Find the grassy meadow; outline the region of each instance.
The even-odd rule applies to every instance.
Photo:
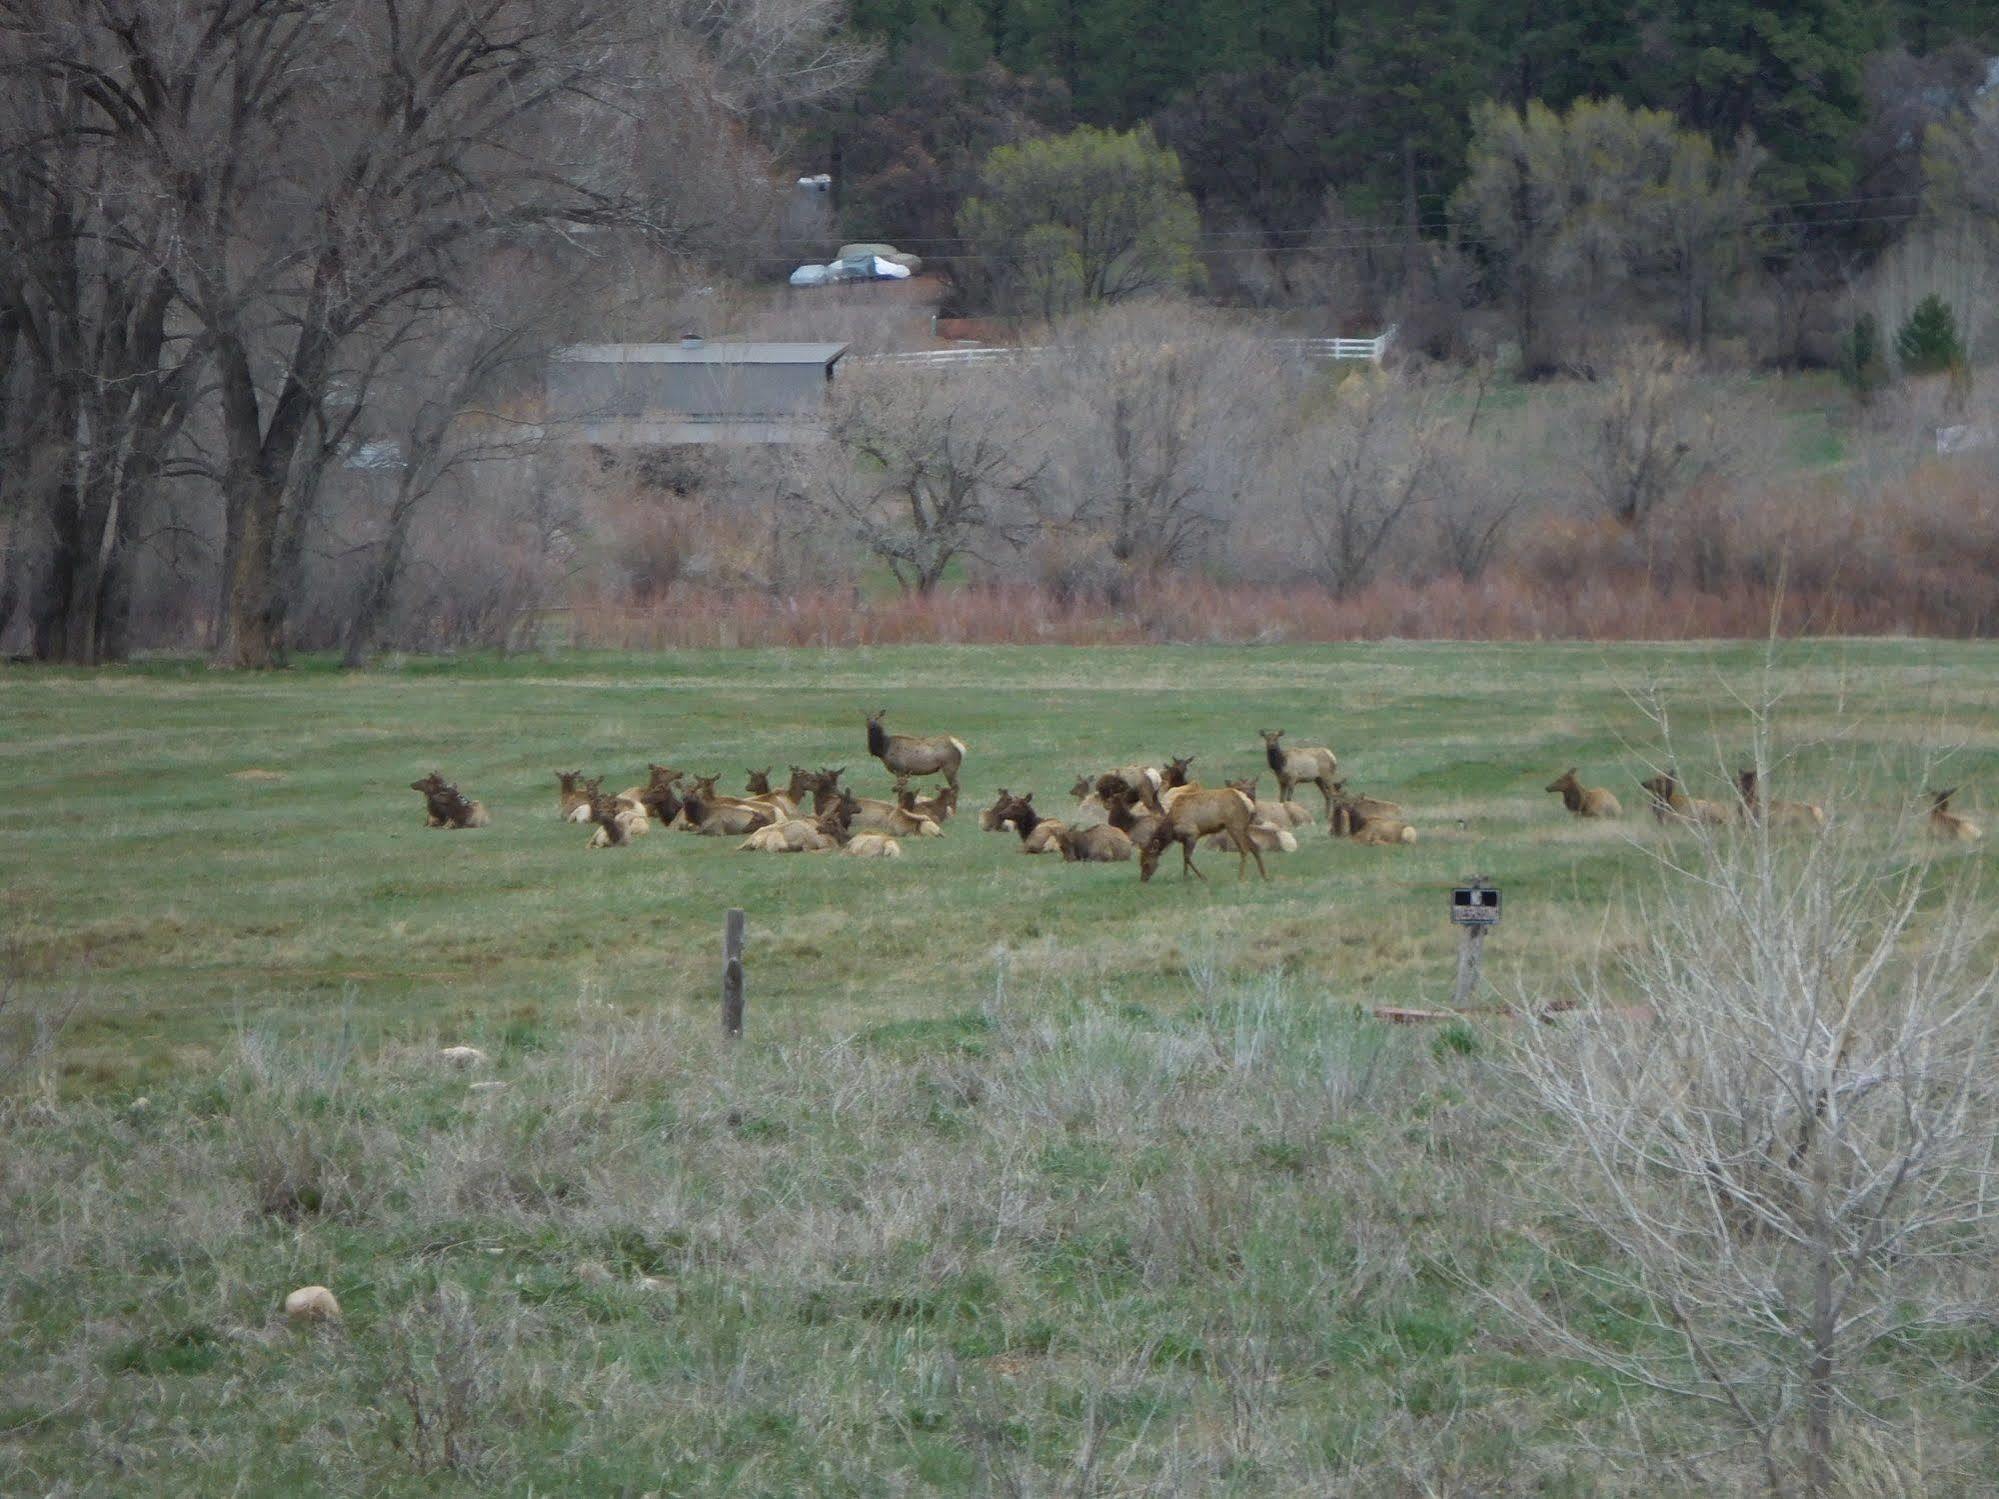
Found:
[[[1999,792],[1999,652],[1977,643],[1834,640],[1782,646],[1434,645],[1088,650],[977,648],[539,657],[236,677],[173,661],[93,674],[0,667],[1,1039],[68,1012],[55,1045],[0,1086],[0,1493],[1728,1493],[1744,1471],[1673,1403],[1546,1356],[1490,1305],[1490,1287],[1535,1276],[1535,1225],[1507,1191],[1532,1141],[1502,1124],[1504,1027],[1389,1028],[1364,1007],[1446,1003],[1456,954],[1445,892],[1476,872],[1507,892],[1487,971],[1504,998],[1564,995],[1581,964],[1616,958],[1661,876],[1637,778],[1668,757],[1708,796],[1749,750],[1749,703],[1775,698],[1773,794],[1839,802],[1856,780],[1888,811],[1934,775],[1976,816]],[[1260,770],[1260,727],[1336,748],[1351,786],[1404,803],[1420,843],[1372,850],[1301,829],[1302,850],[1238,884],[1233,853],[1201,852],[1207,883],[1027,856],[974,819],[1002,785],[1060,816],[1078,773],[1182,753],[1207,783]],[[740,855],[731,841],[664,832],[600,853],[556,817],[554,771],[580,768],[622,788],[659,760],[740,784],[745,768],[842,765],[862,794],[887,794],[861,720],[886,704],[889,728],[967,741],[962,816],[894,861]],[[1941,1389],[1909,1397],[1920,1465],[1866,1443],[1886,1490],[1975,1491],[1992,1410]],[[716,1037],[721,913],[749,912],[747,1042]],[[490,829],[433,833],[408,782],[435,767],[489,806]],[[1623,823],[1572,822],[1542,786],[1570,764],[1623,799]],[[335,1288],[346,1319],[316,1332],[284,1324],[283,1293],[311,1281]],[[440,1070],[439,1045],[484,1048],[489,1067]],[[1950,868],[1990,875],[1992,838]]]

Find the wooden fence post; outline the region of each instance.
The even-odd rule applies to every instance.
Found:
[[[743,955],[746,918],[742,909],[729,909],[725,914],[724,957],[722,980],[722,1013],[725,1036],[731,1039],[740,1039],[743,1031],[745,1002]]]

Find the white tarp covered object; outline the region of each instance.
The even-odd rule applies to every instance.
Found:
[[[834,267],[816,264],[804,264],[795,269],[789,277],[789,284],[796,287],[807,287],[824,285],[834,279]]]
[[[789,277],[790,284],[799,287],[819,286],[836,282],[907,279],[921,266],[920,258],[900,252],[887,245],[859,244],[843,246],[837,259],[823,265],[809,264],[799,266]]]
[[[907,279],[912,273],[908,267],[879,256],[872,257],[873,274],[876,279]]]

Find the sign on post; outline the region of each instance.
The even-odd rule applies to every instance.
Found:
[[[1501,892],[1480,882],[1475,882],[1470,886],[1453,889],[1451,918],[1454,923],[1463,926],[1485,927],[1497,924],[1500,919],[1501,905]]]
[[[1453,1008],[1463,1010],[1478,987],[1483,938],[1500,920],[1501,894],[1482,876],[1477,876],[1467,886],[1455,888],[1452,893],[1451,918],[1461,931],[1458,967],[1453,996]]]

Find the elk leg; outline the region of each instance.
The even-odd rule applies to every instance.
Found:
[[[1205,881],[1207,877],[1199,871],[1192,858],[1192,849],[1194,840],[1191,836],[1180,839],[1183,856],[1183,880],[1189,872]]]

